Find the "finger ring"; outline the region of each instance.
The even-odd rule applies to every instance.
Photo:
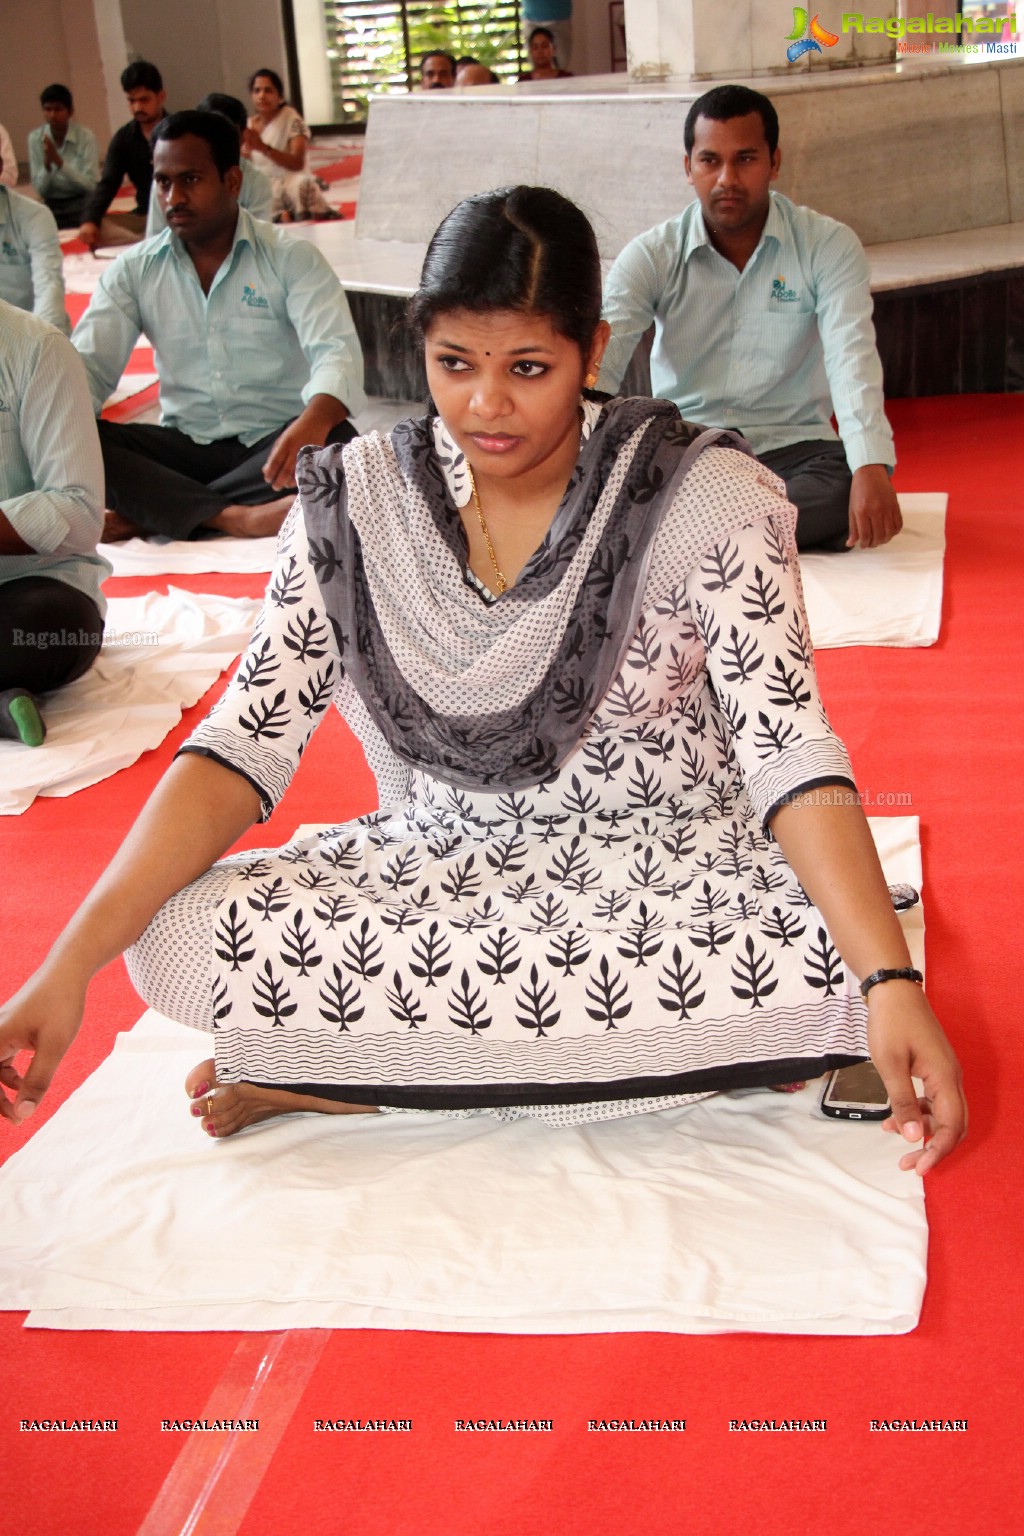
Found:
[[[212,1117],[213,1111],[213,1098],[211,1093],[206,1098],[206,1110],[207,1116]]]

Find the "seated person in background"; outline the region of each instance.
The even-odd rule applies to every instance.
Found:
[[[270,179],[273,191],[273,217],[278,223],[311,219],[338,219],[343,216],[327,202],[316,178],[305,170],[310,130],[302,118],[286,100],[280,75],[270,69],[260,69],[251,76],[248,84],[254,110],[242,135],[242,155],[247,158]]]
[[[555,53],[555,37],[552,30],[544,26],[536,26],[530,32],[528,45],[532,66],[530,71],[522,73],[519,77],[520,82],[541,81],[572,77],[572,72],[559,67]]]
[[[294,495],[296,454],[302,445],[343,442],[356,435],[347,417],[364,406],[361,353],[343,290],[318,249],[239,210],[239,141],[234,126],[218,113],[187,111],[169,116],[154,135],[154,172],[169,229],[121,254],[104,274],[72,338],[84,361],[97,414],[119,379],[140,332],[151,342],[160,383],[162,425],[98,423],[106,473],[107,539],[145,532],[187,539],[201,529],[240,536],[276,534]]]
[[[266,220],[272,219],[273,188],[270,178],[247,159],[242,159],[240,163],[242,178],[238,201],[239,207],[245,209],[253,219]],[[230,95],[215,92],[209,94],[198,103],[196,110],[216,112],[225,117],[234,124],[239,133],[240,141],[247,128],[247,114],[241,101]],[[147,238],[166,230],[167,224],[156,185],[152,187],[145,234]]]
[[[16,187],[18,180],[18,166],[13,144],[9,134],[4,125],[0,123],[0,180],[0,184],[12,188]]]
[[[104,603],[100,585],[112,568],[95,550],[102,523],[102,463],[84,368],[69,341],[44,322],[0,300],[0,736],[40,745],[46,732],[35,697],[81,677],[93,663],[102,643]]]
[[[620,253],[605,283],[604,313],[613,331],[601,374],[601,388],[615,391],[627,368],[636,343],[653,321],[656,329],[651,361],[652,393],[675,401],[686,420],[741,430],[761,460],[782,478],[798,513],[798,548],[836,550],[885,544],[903,525],[889,475],[895,459],[892,433],[884,413],[882,369],[875,344],[867,260],[851,229],[769,190],[780,166],[777,114],[768,98],[743,86],[724,85],[700,97],[689,110],[684,129],[686,175],[698,196],[681,215],[637,237]],[[841,442],[830,423],[834,410]]]
[[[446,51],[435,50],[422,55],[420,62],[420,87],[422,91],[453,88],[456,82],[456,61],[453,55]]]
[[[120,82],[132,114],[132,120],[117,131],[110,142],[99,182],[87,203],[79,237],[90,250],[95,250],[101,239],[101,225],[126,176],[136,189],[136,207],[132,213],[118,215],[117,220],[108,222],[104,237],[123,241],[127,232],[139,237],[144,230],[152,181],[152,136],[157,124],[166,116],[164,88],[161,75],[156,66],[145,61],[135,61],[122,72]]]
[[[520,16],[524,46],[529,51],[531,36],[537,27],[543,27],[554,39],[554,51],[562,68],[570,71],[572,60],[573,25],[572,15],[573,0],[520,0]]]
[[[461,88],[465,87],[500,83],[500,77],[493,71],[470,56],[457,59],[455,79],[455,86]]]
[[[28,137],[30,176],[35,190],[53,214],[59,229],[76,229],[82,222],[86,204],[97,183],[99,173],[96,140],[91,130],[72,120],[73,100],[70,89],[58,83],[46,87],[39,97],[46,125],[32,130]]]
[[[64,304],[63,262],[57,227],[53,214],[42,204],[0,185],[0,299],[20,309],[31,311],[67,335],[70,328]]]

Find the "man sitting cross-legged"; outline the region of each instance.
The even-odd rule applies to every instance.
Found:
[[[121,254],[105,274],[72,338],[85,363],[97,412],[115,387],[141,332],[152,344],[160,382],[161,426],[98,423],[106,473],[107,539],[147,532],[187,539],[203,531],[249,537],[276,533],[293,498],[295,460],[300,447],[346,441],[356,434],[347,417],[364,406],[361,353],[343,290],[325,260],[312,245],[251,217],[237,205],[240,182],[238,131],[217,113],[190,111],[169,116],[154,133],[154,173],[169,229]]]

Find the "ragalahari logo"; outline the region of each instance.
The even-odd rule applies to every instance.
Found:
[[[838,35],[830,32],[820,25],[819,17],[816,13],[808,24],[809,12],[805,7],[794,6],[794,26],[787,39],[790,43],[787,53],[787,58],[792,64],[810,51],[821,52],[823,47],[834,47],[839,39]]]

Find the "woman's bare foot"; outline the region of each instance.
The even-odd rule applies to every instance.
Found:
[[[792,1082],[794,1083],[770,1085],[771,1091],[790,1094],[802,1091],[806,1085],[805,1081]]]
[[[294,501],[294,493],[289,493],[272,501],[256,505],[230,505],[205,523],[204,527],[235,537],[250,538],[274,536],[278,533],[286,515]]]
[[[185,1081],[185,1089],[192,1102],[191,1113],[201,1120],[203,1131],[217,1138],[227,1137],[250,1125],[284,1114],[314,1112],[332,1114],[378,1113],[372,1106],[353,1105],[287,1091],[271,1089],[248,1083],[222,1084],[217,1082],[213,1058],[201,1063],[189,1073]]]

